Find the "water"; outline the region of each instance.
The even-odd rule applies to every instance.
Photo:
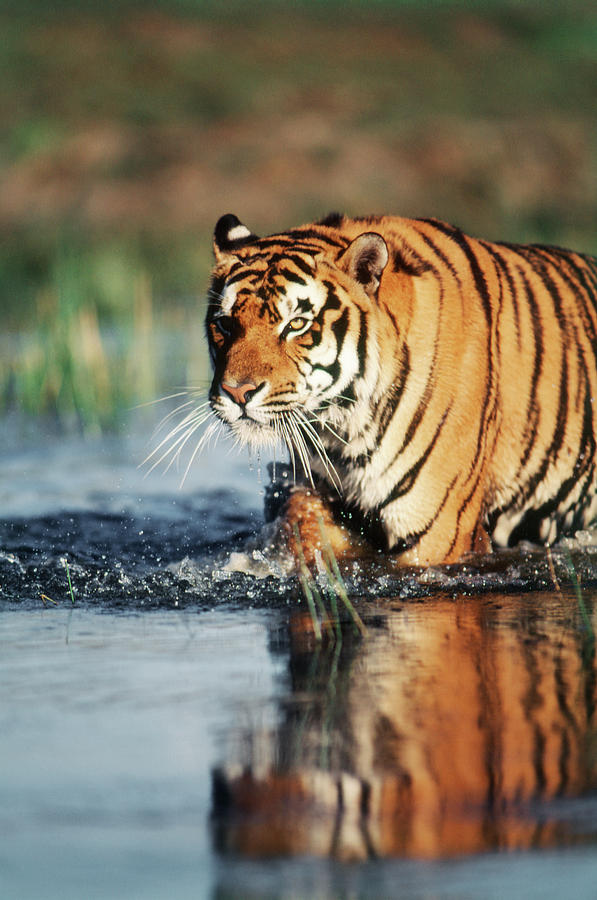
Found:
[[[596,559],[590,535],[547,555],[525,548],[476,565],[402,574],[379,563],[351,570],[346,580],[369,630],[364,641],[345,622],[341,641],[317,648],[294,581],[226,572],[224,562],[260,525],[263,486],[244,458],[213,451],[202,458],[181,490],[179,473],[143,475],[136,467],[145,454],[142,436],[88,443],[34,435],[9,441],[5,433],[0,540],[0,694],[0,896],[9,898],[322,897],[523,897],[594,897],[597,880],[597,671],[588,622],[595,626]]]

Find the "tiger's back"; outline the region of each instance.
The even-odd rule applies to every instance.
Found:
[[[215,371],[211,394],[213,409],[243,439],[254,443],[282,438],[301,464],[340,491],[346,508],[352,506],[381,527],[388,547],[401,553],[403,562],[425,564],[454,561],[467,552],[510,544],[523,537],[550,542],[564,531],[585,527],[597,514],[595,459],[596,427],[592,397],[597,396],[597,264],[594,259],[554,248],[495,244],[471,238],[439,221],[385,217],[350,219],[334,215],[322,222],[260,240],[230,215],[219,221],[215,236],[216,265],[207,324]]]

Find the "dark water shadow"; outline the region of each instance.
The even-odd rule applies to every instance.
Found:
[[[113,608],[206,608],[214,603],[285,608],[300,601],[301,593],[296,578],[272,576],[258,579],[243,572],[229,571],[226,564],[232,552],[241,550],[262,525],[261,511],[239,506],[233,490],[205,490],[183,497],[153,495],[151,502],[114,511],[112,498],[100,494],[91,498],[97,509],[76,509],[42,515],[0,519],[0,593],[4,602],[36,608],[49,600]],[[367,561],[348,564],[344,574],[349,593],[357,604],[384,597],[400,601],[430,599],[440,594],[453,597],[493,593],[519,594],[537,590],[558,591],[561,585],[582,585],[585,590],[597,588],[597,546],[574,543],[546,550],[522,546],[456,565],[424,569],[401,569],[382,554]]]

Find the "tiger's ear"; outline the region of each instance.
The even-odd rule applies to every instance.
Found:
[[[233,214],[226,214],[219,219],[215,227],[213,244],[216,261],[220,261],[246,244],[258,239],[256,235],[252,234],[250,230]]]
[[[373,232],[366,232],[357,237],[339,257],[337,263],[348,275],[361,284],[369,295],[374,295],[377,291],[381,277],[389,258],[386,242],[380,234]]]

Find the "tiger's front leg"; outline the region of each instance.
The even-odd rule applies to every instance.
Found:
[[[338,560],[354,559],[372,555],[375,551],[371,544],[359,534],[342,524],[332,501],[312,485],[277,482],[274,478],[266,493],[265,517],[273,522],[279,540],[288,550],[295,562],[295,569],[300,570],[303,559],[309,568],[317,568],[330,550]]]
[[[292,491],[282,511],[280,523],[289,550],[299,566],[303,557],[308,567],[317,566],[319,561],[331,550],[337,560],[354,559],[369,555],[373,552],[371,545],[363,538],[336,520],[331,505],[314,488],[298,487]]]

